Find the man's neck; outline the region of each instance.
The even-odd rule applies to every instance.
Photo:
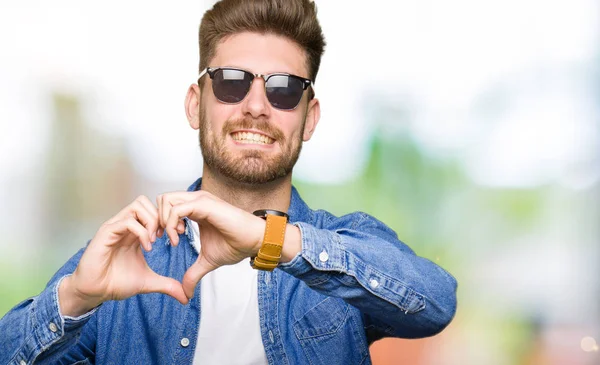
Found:
[[[201,186],[201,190],[206,191],[235,206],[249,212],[261,209],[272,209],[287,212],[290,204],[291,194],[291,174],[285,177],[269,183],[258,185],[254,185],[242,184],[231,180],[225,177],[214,173],[204,166]]]

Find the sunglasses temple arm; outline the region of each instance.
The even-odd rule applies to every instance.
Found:
[[[202,78],[208,71],[208,68],[204,68],[206,69],[202,70],[198,76],[198,79]]]

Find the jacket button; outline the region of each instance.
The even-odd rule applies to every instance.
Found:
[[[55,323],[51,322],[49,325],[49,328],[51,332],[56,333],[58,330],[58,328]]]
[[[379,285],[378,281],[375,279],[371,279],[369,283],[369,285],[372,289],[376,289]]]
[[[19,364],[22,365],[27,365],[27,363],[23,360],[21,360]]]
[[[182,347],[188,347],[190,343],[189,339],[184,337],[184,338],[181,339],[180,343]]]
[[[319,255],[319,259],[321,262],[325,262],[327,261],[329,257],[327,252],[324,249]]]

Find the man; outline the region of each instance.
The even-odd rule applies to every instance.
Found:
[[[41,294],[17,305],[0,322],[0,364],[61,363],[148,364],[370,364],[368,345],[383,337],[418,338],[438,334],[451,320],[456,310],[456,280],[437,265],[414,254],[387,226],[369,215],[357,212],[341,217],[307,207],[291,184],[292,170],[304,141],[309,141],[319,121],[320,105],[313,88],[325,44],[314,4],[308,0],[222,0],[204,15],[200,29],[200,75],[197,84],[190,85],[184,105],[191,128],[198,129],[204,161],[203,176],[186,191],[159,195],[156,207],[147,197],[141,196],[101,226],[91,241],[58,271]]]

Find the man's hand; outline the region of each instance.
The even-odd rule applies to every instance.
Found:
[[[187,217],[199,223],[201,238],[201,247],[200,254],[197,260],[188,270],[185,274],[182,282],[184,291],[189,299],[193,296],[195,287],[203,276],[221,266],[235,264],[248,257],[255,256],[259,250],[262,242],[265,226],[265,220],[230,204],[205,191],[197,191],[193,192],[177,192],[160,195],[157,199],[160,225],[168,236],[174,246],[180,243],[176,228],[183,217]]]
[[[146,196],[141,196],[115,216],[102,225],[86,249],[74,273],[62,281],[59,290],[59,298],[61,311],[64,315],[77,316],[87,312],[105,301],[126,299],[137,294],[156,292],[167,294],[173,297],[183,304],[188,304],[188,298],[185,294],[181,283],[172,278],[165,277],[157,274],[146,263],[141,246],[150,252],[158,234],[163,235],[159,226],[158,211]],[[169,227],[171,234],[183,233],[184,223],[175,221]]]

